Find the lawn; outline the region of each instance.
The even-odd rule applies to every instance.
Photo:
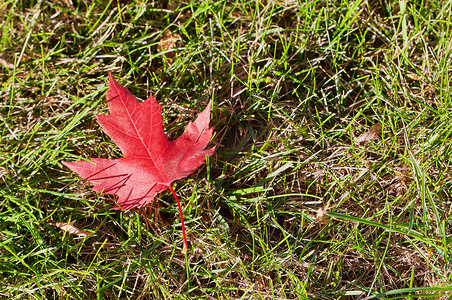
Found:
[[[253,1],[40,0],[35,1],[1,0],[0,5],[1,42],[0,99],[0,297],[7,299],[376,299],[452,299],[452,103],[449,81],[452,74],[452,3],[448,1],[365,0]],[[91,191],[92,185],[61,164],[93,158],[119,159],[124,154],[97,123],[95,115],[107,115],[108,73],[142,101],[153,94],[162,108],[164,131],[172,141],[182,134],[186,126],[212,101],[211,124],[215,134],[208,146],[217,149],[196,172],[172,184],[182,204],[188,243],[188,253],[183,253],[181,221],[172,193],[164,190],[149,207],[124,211],[112,210],[116,196]],[[60,223],[74,225],[73,231]]]

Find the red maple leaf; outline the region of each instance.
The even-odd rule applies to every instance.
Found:
[[[186,248],[185,231],[181,208],[176,195],[171,186],[172,181],[188,176],[205,162],[205,157],[213,154],[215,148],[205,149],[212,136],[213,129],[209,128],[211,104],[210,102],[205,109],[194,122],[189,122],[183,134],[174,141],[169,141],[164,133],[161,109],[155,98],[151,96],[141,103],[125,88],[115,81],[113,76],[109,73],[109,89],[107,93],[107,98],[110,115],[96,115],[98,122],[111,139],[119,146],[124,157],[114,160],[98,158],[90,159],[94,161],[61,162],[67,167],[92,183],[94,191],[117,195],[116,206],[112,208],[125,210],[142,207],[152,202],[157,193],[169,188],[175,197],[180,210],[184,241],[184,249]]]

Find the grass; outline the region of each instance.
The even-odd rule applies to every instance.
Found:
[[[7,0],[0,3],[1,53],[15,68],[0,67],[1,88],[0,93],[0,297],[15,299],[343,299],[450,299],[452,294],[451,251],[451,160],[452,104],[449,83],[452,34],[450,28],[451,4],[431,1],[247,1],[107,1],[91,0],[29,1]],[[62,166],[61,161],[73,161],[92,157],[121,158],[121,152],[96,124],[94,114],[107,114],[105,97],[108,71],[141,100],[155,94],[163,109],[165,131],[172,139],[180,135],[211,98],[214,104],[211,123],[216,132],[211,144],[218,149],[196,173],[173,184],[183,206],[189,244],[187,256],[182,254],[181,228],[176,205],[169,191],[159,195],[160,214],[150,208],[137,211],[119,212],[110,210],[115,198],[90,191],[90,185]],[[85,238],[65,232],[48,223],[69,222],[92,234]],[[358,143],[358,138],[376,124],[382,124],[379,138]]]

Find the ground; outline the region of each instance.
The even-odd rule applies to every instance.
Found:
[[[15,299],[415,299],[450,299],[452,289],[451,254],[451,162],[452,104],[449,80],[451,75],[452,3],[440,1],[329,0],[291,1],[124,1],[78,0],[34,1],[5,0],[0,3],[1,44],[0,97],[0,296]],[[182,253],[181,225],[171,192],[162,192],[150,207],[125,212],[112,210],[115,197],[91,191],[91,185],[63,166],[60,162],[122,157],[120,150],[97,124],[95,114],[107,114],[106,92],[109,72],[142,101],[152,94],[162,106],[165,133],[174,140],[211,100],[213,104],[211,125],[215,132],[210,145],[217,151],[193,174],[172,184],[182,203],[189,245],[187,253]],[[73,222],[74,230],[56,224]]]

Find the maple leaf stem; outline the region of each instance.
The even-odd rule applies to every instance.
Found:
[[[178,197],[171,185],[169,185],[169,188],[173,195],[177,203],[179,211],[181,222],[182,227],[183,245],[182,253],[186,253],[187,251],[187,242],[186,238],[184,220],[182,210]]]

